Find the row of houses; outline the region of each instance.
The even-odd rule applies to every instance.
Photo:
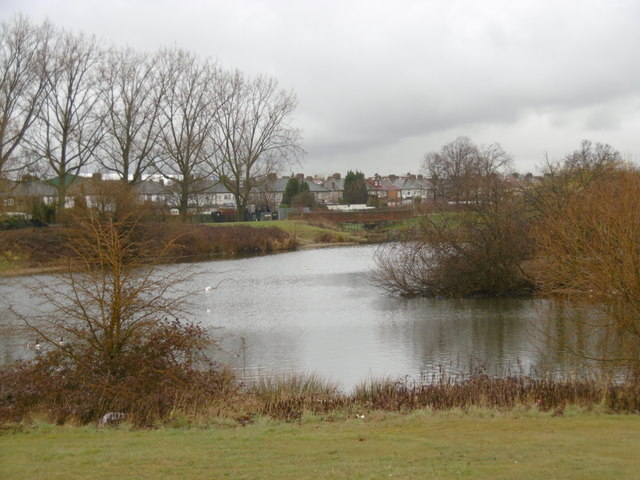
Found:
[[[433,191],[432,184],[426,179],[420,175],[410,175],[403,177],[394,176],[382,177],[378,175],[365,180],[369,197],[377,198],[381,206],[395,207],[410,206],[418,199],[428,199],[433,198]],[[326,179],[308,177],[298,174],[299,180],[306,182],[318,205],[334,205],[342,203],[345,179],[339,174],[335,174]],[[257,194],[267,200],[263,203],[276,208],[280,205],[289,177],[273,178],[265,183]]]
[[[392,207],[411,206],[418,198],[425,199],[433,198],[433,191],[430,182],[421,176],[411,175],[403,177],[394,176],[382,177],[378,175],[366,180],[369,196],[378,199],[378,204]],[[0,211],[4,213],[25,213],[39,203],[52,205],[57,203],[57,189],[54,182],[31,179],[18,182],[6,181],[0,183]],[[203,179],[194,189],[190,197],[190,212],[195,213],[208,213],[214,210],[235,208],[235,200],[233,195],[222,183]],[[103,185],[117,181],[103,179],[99,173],[89,177],[75,177],[69,180],[65,201],[65,208],[71,208],[81,199],[89,207],[99,205]],[[174,212],[179,200],[175,186],[159,180],[146,180],[133,187],[140,200]],[[309,190],[318,205],[331,205],[341,203],[344,189],[344,179],[337,173],[326,179],[307,177],[301,174],[297,177],[309,186]],[[260,209],[276,212],[282,201],[283,195],[290,177],[279,177],[272,175],[252,194],[251,210]]]

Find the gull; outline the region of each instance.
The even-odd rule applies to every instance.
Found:
[[[211,291],[213,288],[210,286],[206,286],[204,290],[207,292]]]

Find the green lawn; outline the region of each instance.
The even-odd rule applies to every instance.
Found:
[[[637,479],[640,473],[640,416],[568,412],[561,416],[531,412],[490,413],[485,411],[466,414],[456,412],[438,413],[420,412],[407,416],[372,414],[363,418],[331,422],[308,419],[299,424],[260,422],[244,427],[212,427],[203,429],[134,431],[123,429],[96,430],[92,427],[56,427],[45,425],[18,433],[4,431],[0,436],[0,479],[211,479],[227,478],[244,479],[451,479],[456,478],[521,479]]]

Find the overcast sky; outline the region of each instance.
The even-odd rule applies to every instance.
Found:
[[[18,11],[39,22],[46,19],[59,26],[96,35],[108,44],[127,45],[143,51],[154,51],[164,46],[178,46],[218,60],[223,66],[276,77],[283,88],[295,90],[299,100],[295,123],[304,131],[305,162],[294,170],[325,175],[357,168],[367,175],[418,172],[425,152],[433,151],[460,135],[468,135],[476,144],[500,143],[514,158],[516,170],[537,172],[546,155],[555,160],[577,148],[582,139],[611,144],[630,160],[640,163],[640,1],[636,0],[305,0],[0,0],[0,19],[9,20]]]

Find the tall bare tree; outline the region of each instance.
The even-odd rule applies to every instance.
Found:
[[[456,202],[465,199],[469,189],[469,181],[480,173],[481,167],[478,147],[467,137],[459,137],[445,145],[438,152],[430,152],[425,155],[422,168],[433,184],[436,199],[444,199]]]
[[[451,201],[455,203],[473,201],[480,191],[486,187],[486,182],[488,178],[503,174],[511,167],[512,159],[497,142],[487,146],[477,146],[467,137],[459,137],[445,145],[438,152],[430,152],[425,155],[422,168],[424,172],[431,180],[433,184],[437,200]]]
[[[63,31],[56,33],[54,49],[51,54],[51,64],[46,76],[47,90],[43,106],[29,138],[30,148],[33,155],[44,161],[46,167],[55,178],[55,184],[58,190],[57,207],[59,212],[64,209],[67,189],[68,185],[84,166],[91,161],[102,136],[102,119],[96,114],[99,95],[97,80],[97,70],[103,54],[96,39],[82,34],[78,35]]]
[[[158,168],[161,174],[175,185],[178,199],[178,209],[182,220],[186,219],[189,209],[190,198],[199,193],[204,183],[200,180],[209,174],[215,147],[212,141],[216,114],[220,104],[220,97],[217,89],[220,74],[217,66],[208,61],[199,61],[192,53],[175,49],[161,52],[159,58],[161,73],[161,81],[167,93],[162,98],[160,114],[162,123],[161,146]]]
[[[3,22],[0,26],[0,178],[20,167],[24,167],[26,162],[24,158],[18,159],[19,148],[27,132],[37,118],[41,108],[47,83],[45,73],[48,60],[47,47],[52,28],[46,24],[39,26],[34,25],[24,17],[18,15],[11,23]]]
[[[164,91],[156,67],[156,59],[129,49],[110,51],[102,70],[103,87],[101,88],[103,103],[105,110],[105,135],[100,145],[99,163],[107,170],[116,174],[125,182],[132,184],[138,184],[154,164],[159,151],[158,147],[160,135],[160,104]]]
[[[291,117],[298,102],[293,93],[279,89],[276,79],[260,76],[252,80],[248,79],[239,70],[227,74],[224,84],[224,100],[216,117],[217,127],[214,133],[216,153],[213,165],[215,173],[234,196],[237,208],[237,220],[243,220],[252,192],[266,181],[269,173],[276,172],[304,153],[301,144],[301,132],[291,125]]]

